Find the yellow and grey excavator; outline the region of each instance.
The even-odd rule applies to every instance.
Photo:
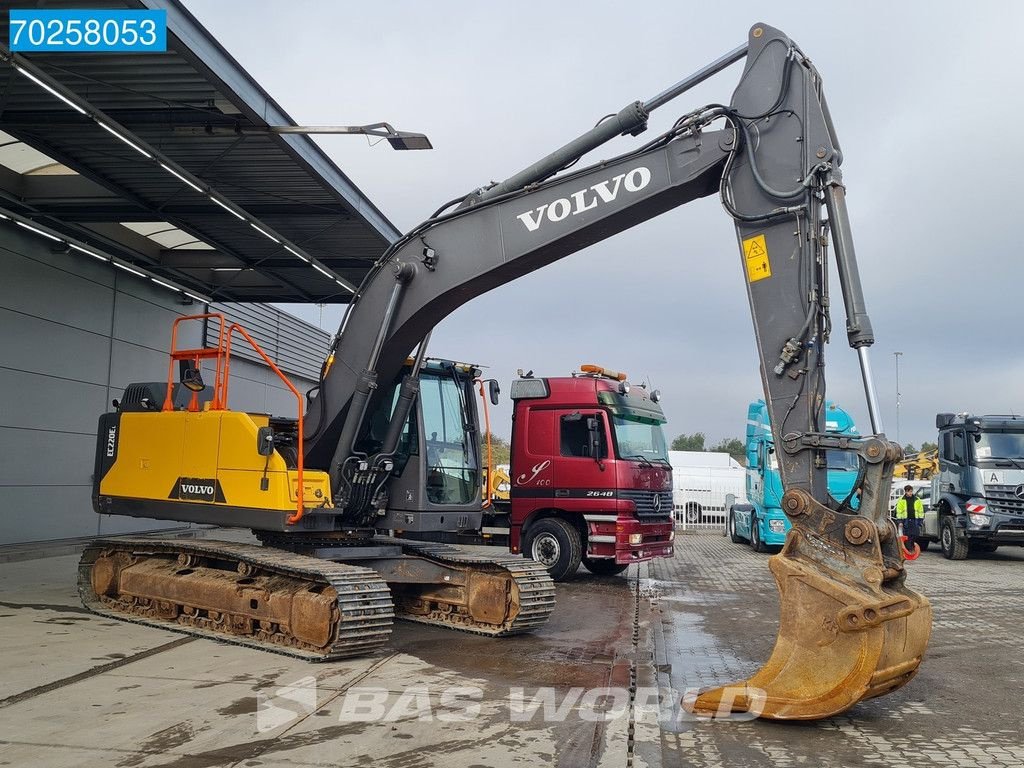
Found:
[[[484,490],[485,498],[488,497],[494,501],[509,501],[511,492],[511,480],[507,465],[495,465],[494,468],[485,472],[484,481],[485,485]]]
[[[784,494],[781,503],[792,525],[783,550],[769,561],[781,595],[780,635],[768,663],[747,682],[703,692],[687,705],[695,711],[748,710],[776,719],[820,719],[900,687],[915,676],[931,632],[929,601],[906,586],[903,552],[886,510],[892,472],[903,451],[883,435],[867,352],[875,337],[865,308],[840,173],[842,155],[816,69],[797,45],[777,29],[758,23],[739,47],[646,102],[633,102],[580,137],[503,182],[481,188],[444,206],[390,247],[374,265],[350,304],[307,408],[298,392],[296,418],[243,413],[227,408],[231,343],[245,331],[212,315],[200,319],[220,328],[217,348],[180,348],[174,340],[167,383],[134,385],[100,422],[95,478],[96,512],[252,528],[263,546],[207,541],[112,540],[95,542],[82,556],[79,585],[86,605],[108,615],[319,659],[369,652],[387,641],[393,615],[498,636],[541,626],[553,606],[553,589],[542,568],[524,559],[474,557],[445,546],[389,538],[378,531],[451,531],[478,527],[482,504],[472,366],[426,358],[431,329],[455,309],[478,295],[687,202],[716,193],[735,224]],[[825,347],[831,332],[827,278],[830,239],[846,308],[848,341],[858,354],[873,434],[855,438],[828,433],[825,423]],[[649,113],[744,56],[745,67],[730,104],[712,104],[681,114],[668,131],[617,157],[569,170],[580,157],[614,137],[644,132]],[[829,497],[826,454],[847,451],[859,462],[858,509]],[[633,261],[652,283],[686,276],[652,271]]]
[[[894,468],[894,477],[898,479],[915,480],[928,480],[939,470],[938,459],[938,450],[936,448],[905,456]]]

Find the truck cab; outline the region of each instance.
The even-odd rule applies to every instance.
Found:
[[[572,377],[520,378],[511,383],[513,407],[509,549],[543,563],[556,580],[572,576],[581,562],[595,575],[619,574],[632,563],[673,555],[672,472],[662,427],[665,421],[657,392],[628,384],[624,375],[595,366],[581,366],[583,373]]]
[[[762,552],[773,546],[781,546],[791,525],[781,507],[781,499],[784,492],[780,478],[768,410],[764,400],[759,399],[748,406],[745,447],[747,463],[746,482],[747,504],[733,504],[729,511],[727,525],[732,542],[747,541],[755,551]],[[857,507],[856,499],[848,499],[855,485],[859,468],[853,454],[830,450],[825,452],[828,464],[827,479],[830,495],[841,504],[845,500],[852,509]],[[859,433],[850,415],[832,401],[826,401],[824,413],[826,432],[854,436]]]
[[[938,435],[938,472],[932,476],[931,506],[926,509],[922,538],[926,541],[937,541],[946,559],[962,560],[971,552],[992,552],[1003,545],[1024,546],[1024,417],[1012,415],[975,415],[943,413],[936,416]]]

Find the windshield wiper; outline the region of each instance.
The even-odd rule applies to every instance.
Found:
[[[645,466],[652,467],[655,465],[648,459],[640,454],[635,454],[627,456],[623,458],[630,459],[638,459]]]
[[[1020,469],[1024,469],[1024,465],[1012,458],[1008,457],[992,457],[992,460],[997,463],[1005,461],[1005,462],[1009,462],[1014,466]]]

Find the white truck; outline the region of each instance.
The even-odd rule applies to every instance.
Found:
[[[745,471],[742,465],[726,452],[668,451],[669,459],[673,469],[673,503],[676,524],[684,528],[724,528],[728,507],[726,498],[731,495],[734,501],[745,502]]]

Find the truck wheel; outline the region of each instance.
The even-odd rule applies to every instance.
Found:
[[[761,539],[757,520],[755,516],[751,516],[750,546],[755,552],[762,553],[767,551],[767,548]]]
[[[943,556],[947,559],[954,560],[962,560],[966,559],[969,549],[968,543],[959,539],[956,534],[953,517],[948,516],[943,519],[940,536],[940,544]]]
[[[524,555],[545,566],[553,580],[560,581],[572,576],[579,568],[582,558],[582,544],[579,532],[570,524],[558,518],[546,518],[536,522],[529,527],[523,549]]]
[[[592,559],[584,556],[582,559],[583,566],[594,575],[603,576],[610,576],[620,574],[628,568],[628,563],[622,564],[616,563],[614,559],[608,558],[602,558]]]
[[[745,540],[737,534],[736,530],[735,515],[734,510],[730,508],[728,520],[728,529],[731,541],[734,543],[741,543]]]

